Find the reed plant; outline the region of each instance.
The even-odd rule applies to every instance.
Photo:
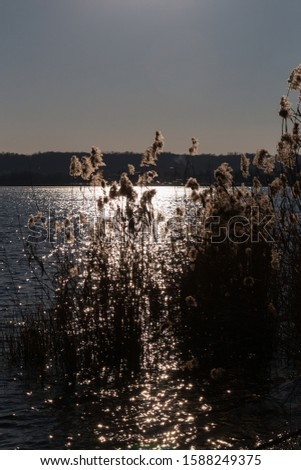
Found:
[[[190,197],[194,213],[201,216],[195,220],[196,242],[187,244],[187,257],[190,261],[190,266],[183,278],[183,300],[182,315],[184,326],[181,331],[189,331],[190,341],[184,335],[183,344],[189,344],[189,350],[197,359],[194,364],[209,362],[225,365],[233,364],[233,359],[240,360],[245,364],[248,358],[257,359],[257,364],[265,358],[269,361],[275,352],[279,355],[280,344],[290,356],[299,354],[300,344],[300,235],[300,182],[301,178],[299,156],[301,140],[299,130],[300,119],[301,65],[290,72],[287,95],[281,97],[279,114],[282,120],[282,134],[277,147],[277,155],[272,157],[266,149],[257,150],[252,161],[245,155],[241,155],[241,170],[243,178],[250,178],[250,164],[255,170],[252,187],[238,186],[233,185],[232,169],[226,162],[214,171],[215,184],[204,191],[194,179],[190,178],[186,185],[190,190]],[[299,92],[295,109],[289,99],[292,92]],[[261,181],[268,181],[268,186],[262,186]]]
[[[10,357],[23,362],[43,363],[48,372],[62,373],[68,380],[78,376],[99,375],[107,369],[122,371],[138,369],[141,363],[146,363],[148,359],[141,344],[152,335],[157,335],[165,317],[158,318],[158,312],[166,303],[161,272],[167,255],[161,244],[156,242],[155,212],[152,201],[156,191],[148,187],[158,175],[147,167],[155,164],[159,150],[163,147],[163,135],[157,131],[153,144],[145,151],[140,166],[145,169],[138,177],[139,197],[128,175],[135,173],[134,165],[129,165],[129,174],[123,172],[118,182],[114,181],[109,186],[104,180],[100,168],[104,165],[99,148],[92,148],[91,154],[80,159],[73,155],[70,164],[70,174],[87,182],[95,189],[98,216],[91,226],[82,214],[74,214],[55,224],[56,238],[63,242],[54,244],[51,253],[52,272],[51,301],[43,310],[25,315],[21,322],[15,321],[6,338]],[[45,263],[41,257],[39,244],[34,242],[34,237],[26,247],[30,263],[45,269]],[[33,232],[35,225],[39,234],[43,223],[43,213],[29,217],[29,226]],[[80,220],[81,230],[77,235],[75,219]],[[158,321],[153,323],[153,316],[157,316]],[[105,211],[111,215],[106,219]]]
[[[288,94],[281,98],[279,114],[282,120],[282,133],[275,157],[263,148],[257,151],[252,161],[245,155],[241,155],[241,172],[246,181],[250,176],[250,164],[257,170],[251,186],[235,186],[231,167],[225,162],[214,171],[215,184],[208,188],[202,187],[196,179],[190,177],[186,183],[186,198],[165,223],[153,204],[155,190],[150,187],[157,175],[154,169],[158,156],[164,145],[164,139],[160,131],[156,132],[154,141],[143,154],[139,171],[129,162],[128,172],[121,174],[119,181],[106,183],[101,169],[104,165],[101,151],[93,146],[90,155],[80,158],[72,156],[69,173],[95,188],[99,216],[92,228],[81,214],[75,214],[86,231],[85,240],[77,237],[72,218],[66,218],[57,228],[57,233],[63,233],[66,243],[53,249],[52,257],[56,260],[52,286],[53,292],[51,304],[33,316],[29,315],[8,337],[10,356],[22,360],[37,360],[45,369],[59,371],[69,380],[100,375],[109,369],[119,371],[135,371],[149,363],[147,344],[155,343],[168,332],[176,338],[182,353],[184,369],[204,371],[230,367],[234,364],[268,363],[281,342],[288,344],[293,336],[296,352],[301,330],[301,319],[299,311],[301,286],[301,254],[300,231],[301,179],[298,160],[301,141],[299,133],[300,110],[301,65],[290,73]],[[31,245],[27,248],[33,262],[40,262],[38,246]],[[299,94],[295,109],[290,102],[289,96],[296,90]],[[197,153],[198,139],[192,138],[191,157]],[[30,223],[34,225],[38,216],[32,216]],[[268,181],[268,186],[262,186],[262,180]],[[137,174],[136,187],[132,182]]]

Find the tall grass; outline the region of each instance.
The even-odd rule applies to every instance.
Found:
[[[93,147],[89,155],[80,160],[76,155],[71,158],[70,174],[98,188],[97,202],[99,217],[93,227],[87,227],[85,240],[77,239],[72,219],[67,219],[56,229],[64,233],[66,243],[56,248],[53,254],[57,260],[53,284],[52,304],[24,319],[7,337],[9,353],[12,358],[31,363],[35,361],[46,371],[59,372],[69,380],[87,376],[97,376],[108,370],[135,371],[149,363],[147,343],[155,343],[169,331],[177,340],[188,369],[199,371],[243,363],[267,364],[281,343],[290,353],[298,351],[301,323],[299,310],[301,286],[300,210],[301,180],[298,157],[301,141],[299,133],[300,111],[300,95],[294,109],[289,100],[289,93],[301,91],[301,65],[290,74],[288,93],[281,100],[279,113],[282,120],[282,133],[275,157],[263,149],[257,150],[252,162],[244,155],[240,156],[242,177],[248,178],[251,163],[257,170],[252,187],[234,186],[231,167],[225,162],[214,171],[215,184],[205,189],[192,177],[186,182],[187,196],[172,218],[164,222],[162,217],[153,206],[154,189],[148,188],[158,175],[148,167],[154,167],[165,142],[161,132],[157,132],[153,143],[143,154],[139,173],[129,161],[128,173],[123,173],[118,181],[108,183],[104,181],[101,169],[104,164],[100,150]],[[38,246],[31,245],[28,249],[35,263],[39,259]],[[194,137],[189,152],[193,156],[197,151],[198,140]],[[138,174],[139,195],[131,181]],[[262,187],[261,178],[269,178],[268,187]],[[87,223],[80,214],[76,214],[84,227]],[[35,225],[38,215],[32,217],[29,223]],[[275,163],[280,170],[275,178]]]

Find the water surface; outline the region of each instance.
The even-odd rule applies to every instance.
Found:
[[[173,334],[167,328],[154,344],[148,344],[148,359],[140,371],[132,372],[121,377],[102,371],[98,380],[83,380],[79,383],[63,383],[55,377],[45,381],[38,370],[10,365],[1,354],[0,398],[0,449],[118,449],[149,448],[182,449],[252,449],[285,435],[296,432],[301,426],[301,383],[298,370],[275,358],[263,369],[230,366],[223,380],[217,381],[213,380],[205,364],[201,374],[186,367]],[[24,253],[24,243],[29,235],[28,218],[39,211],[46,215],[67,216],[81,209],[92,217],[97,216],[94,189],[50,187],[41,188],[15,187],[1,187],[0,192],[1,199],[0,216],[0,321],[3,332],[11,319],[20,318],[22,311],[36,308],[37,304],[45,301],[39,285],[35,280]],[[157,208],[171,216],[175,207],[181,203],[185,190],[179,187],[159,187],[154,201]],[[274,447],[300,448],[298,436]],[[42,248],[46,255],[51,249],[50,244],[45,243]]]

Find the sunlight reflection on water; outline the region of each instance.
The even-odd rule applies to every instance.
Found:
[[[240,369],[230,368],[224,380],[217,382],[210,377],[210,371],[205,355],[199,371],[189,370],[185,365],[172,331],[169,328],[164,316],[158,320],[167,328],[153,331],[147,316],[142,326],[146,345],[143,355],[142,369],[125,377],[104,371],[98,381],[84,378],[76,384],[61,384],[55,377],[50,384],[40,383],[37,371],[26,372],[13,367],[7,368],[0,381],[0,393],[5,399],[0,402],[0,424],[1,448],[106,449],[146,448],[167,449],[204,449],[253,448],[260,443],[280,435],[289,425],[294,428],[300,426],[301,418],[298,413],[301,391],[298,375],[292,375],[292,379],[286,380],[283,373],[274,383],[268,373],[262,375],[256,370],[249,374]],[[95,199],[100,190],[73,188],[0,188],[2,203],[0,210],[1,288],[0,308],[1,322],[6,321],[10,316],[9,303],[16,310],[20,303],[30,306],[40,301],[40,293],[34,284],[29,288],[30,271],[23,253],[23,237],[27,236],[27,222],[29,215],[41,210],[45,214],[55,211],[65,216],[80,209],[92,215],[98,214]],[[186,189],[178,187],[160,187],[154,200],[155,206],[169,216],[183,199]],[[16,287],[18,292],[17,305],[15,300]]]

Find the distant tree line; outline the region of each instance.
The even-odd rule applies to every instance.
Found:
[[[14,185],[18,186],[70,185],[84,184],[82,180],[78,181],[69,175],[70,157],[75,154],[79,157],[86,155],[82,152],[43,152],[30,155],[7,153],[0,153],[0,185]],[[257,169],[251,165],[249,179],[243,179],[240,169],[240,154],[233,152],[233,154],[222,155],[204,154],[193,156],[168,153],[161,153],[156,168],[158,175],[156,182],[163,185],[174,184],[183,185],[189,177],[196,177],[201,185],[211,185],[214,181],[214,171],[221,163],[226,162],[233,168],[234,181],[237,186],[243,182],[247,185],[251,185],[254,175],[259,176],[263,184],[267,184],[276,174],[266,175]],[[137,175],[146,169],[140,167],[141,154],[129,152],[117,153],[104,153],[104,161],[106,165],[103,169],[103,175],[106,180],[110,181],[118,179],[120,175],[128,170],[128,164],[134,165]],[[280,168],[276,164],[275,173],[280,172]],[[253,155],[246,155],[252,161]],[[134,182],[136,177],[132,176]]]

